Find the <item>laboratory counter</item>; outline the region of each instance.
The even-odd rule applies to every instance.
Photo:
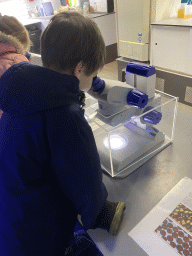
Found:
[[[192,18],[190,19],[183,19],[174,18],[170,19],[158,21],[151,23],[151,25],[157,25],[172,26],[177,26],[192,27]]]
[[[90,13],[90,18],[93,19],[98,26],[100,30],[104,40],[106,47],[106,64],[115,61],[117,57],[117,47],[116,26],[116,13],[114,12],[110,13],[102,12],[98,12],[96,13]],[[45,30],[49,23],[51,18],[54,16],[52,15],[50,16],[38,17],[34,18],[20,17],[15,17],[25,26],[27,26],[33,24],[39,24],[40,22],[40,28],[42,32]],[[40,52],[33,51],[36,53],[40,54]],[[31,38],[32,42],[34,41]]]
[[[101,229],[89,230],[88,232],[103,254],[105,256],[144,256],[148,254],[127,234],[162,200],[162,199],[179,181],[185,177],[192,178],[192,114],[191,107],[186,106],[185,111],[181,108],[178,110],[175,129],[175,134],[173,144],[170,145],[128,176],[126,178],[120,179],[113,178],[104,173],[103,176],[103,181],[108,191],[108,200],[115,202],[121,201],[126,203],[127,208],[124,215],[119,234],[115,237],[109,235],[106,231]],[[157,228],[159,224],[157,221]]]
[[[49,22],[54,15],[49,15],[51,16],[34,17],[19,17],[15,16],[24,26],[32,24],[41,23],[43,24],[42,30],[46,29],[45,28],[49,23]],[[98,18],[103,16],[107,16],[115,13],[98,12],[96,13],[90,13],[89,17],[92,19]]]
[[[91,18],[95,18],[103,16],[112,14],[114,12],[109,13],[105,12],[97,12],[93,13],[89,13],[89,17]],[[49,20],[55,15],[49,15],[51,16],[46,16],[34,17],[30,19],[36,20],[40,20],[45,19]]]

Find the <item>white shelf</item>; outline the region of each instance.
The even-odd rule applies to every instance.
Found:
[[[151,25],[158,25],[173,26],[183,26],[192,27],[192,18],[190,19],[182,19],[172,18],[174,19],[170,19],[158,21],[151,23]]]

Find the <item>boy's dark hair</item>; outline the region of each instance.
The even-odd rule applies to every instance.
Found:
[[[43,66],[47,68],[53,67],[56,71],[61,72],[69,70],[73,74],[76,67],[81,60],[85,69],[84,75],[88,76],[92,75],[96,71],[102,69],[105,63],[106,57],[106,47],[103,38],[99,29],[96,23],[89,18],[85,17],[77,12],[62,12],[55,15],[51,20],[49,24],[42,34],[41,39],[41,54]]]

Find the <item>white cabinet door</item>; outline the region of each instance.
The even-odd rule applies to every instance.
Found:
[[[142,34],[142,43],[148,43],[149,41],[149,28],[150,6],[150,0],[125,0],[118,0],[116,4],[117,6],[117,18],[118,28],[119,40],[121,40],[133,42],[138,42],[138,34],[141,30]]]
[[[109,14],[92,19],[94,20],[94,21],[98,26],[104,39],[106,46],[111,45],[117,43],[117,39],[116,22],[115,13],[111,13],[113,14]]]
[[[192,27],[170,26],[152,25],[151,36],[151,57],[150,64],[157,67],[174,71],[178,72],[192,75]]]

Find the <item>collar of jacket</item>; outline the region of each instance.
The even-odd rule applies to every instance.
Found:
[[[15,37],[11,35],[7,35],[4,33],[0,31],[0,42],[2,43],[6,43],[8,48],[8,49],[7,51],[5,47],[5,52],[14,51],[14,49],[16,53],[20,54],[25,55],[26,52],[23,46],[19,40]],[[0,51],[2,54],[2,50]],[[2,49],[2,47],[0,48]]]

